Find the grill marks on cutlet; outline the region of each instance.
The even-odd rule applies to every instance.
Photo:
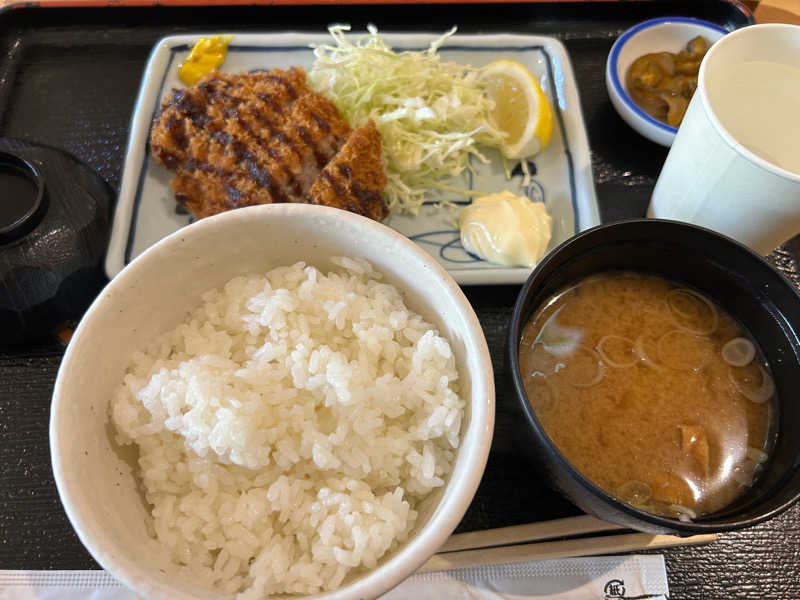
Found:
[[[238,75],[216,73],[197,85],[174,93],[172,98],[164,105],[151,134],[151,148],[155,157],[176,174],[171,183],[178,201],[198,218],[240,206],[277,202],[303,202],[320,171],[343,143],[351,130],[339,117],[334,105],[308,88],[302,69],[293,68],[288,71],[274,70],[270,72]]]
[[[295,88],[288,79],[271,71],[266,73],[264,76],[265,80],[277,83],[285,88],[286,92],[292,100],[296,99],[298,96],[297,92]],[[290,70],[297,72],[297,68],[293,68]],[[302,86],[305,87],[305,82],[302,82]]]
[[[246,146],[231,132],[226,131],[226,119],[237,118],[242,99],[230,95],[225,91],[232,87],[227,80],[213,80],[204,82],[192,88],[175,92],[171,101],[165,105],[158,125],[163,122],[167,131],[163,136],[157,125],[154,129],[151,140],[154,154],[164,162],[162,148],[176,146],[180,153],[174,153],[177,159],[182,159],[172,183],[177,199],[199,217],[214,210],[239,207],[245,186],[242,177],[255,177],[263,186],[263,200],[270,200],[278,191],[275,183]],[[208,197],[212,199],[206,211],[198,199],[203,197],[191,177],[203,180],[209,191]]]
[[[387,181],[380,157],[381,139],[374,122],[370,120],[367,124],[354,130],[340,150],[326,166],[312,187],[310,193],[310,202],[343,209],[381,221],[389,214],[381,195]]]

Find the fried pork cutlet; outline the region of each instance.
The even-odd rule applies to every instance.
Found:
[[[175,92],[163,105],[151,132],[150,145],[153,156],[164,166],[175,173],[171,185],[178,202],[198,219],[238,207],[279,202],[310,202],[343,208],[376,219],[383,218],[388,214],[380,194],[386,183],[380,157],[380,137],[373,123],[353,131],[340,117],[334,104],[308,87],[305,73],[300,67],[239,75],[214,72],[193,86]]]
[[[337,154],[330,160],[310,190],[310,199],[312,203],[340,208],[379,220],[389,215],[380,193],[388,182],[380,160],[375,160],[375,156],[380,157],[381,147],[380,135],[374,123],[370,120],[366,125],[354,130]]]

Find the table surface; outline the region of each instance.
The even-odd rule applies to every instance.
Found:
[[[21,346],[0,347],[0,569],[89,569],[98,567],[76,538],[59,502],[50,467],[48,441],[49,401],[63,349],[56,340]],[[754,598],[800,600],[800,504],[781,515],[755,528],[720,535],[718,541],[708,546],[674,548],[664,551],[672,598],[705,599]],[[41,100],[35,100],[35,91],[45,84],[59,87],[59,70],[38,71],[43,63],[33,63],[18,73],[17,89],[8,106],[0,102],[0,135],[22,137],[60,145],[88,163],[113,186],[118,188],[130,112],[150,42],[127,65],[133,75],[126,85],[99,82],[97,89],[70,92],[69,101],[75,103],[75,116],[68,125],[41,111]],[[652,189],[667,151],[643,139],[623,123],[607,99],[603,77],[604,55],[597,54],[597,41],[577,31],[559,34],[566,45],[576,71],[592,154],[592,168],[604,222],[644,215]],[[465,287],[486,332],[496,373],[498,415],[502,416],[513,396],[503,372],[502,348],[509,316],[520,286]],[[504,450],[503,418],[498,419],[494,448],[481,489],[504,484],[504,471],[524,469],[517,458]],[[477,525],[490,519],[503,525],[503,507],[487,504],[488,495],[480,491],[465,520]],[[770,259],[796,274],[800,243],[796,238]],[[98,143],[86,144],[80,129],[102,127]],[[91,55],[85,57],[84,69],[95,69]],[[600,43],[609,49],[615,36],[610,34]],[[121,38],[128,34],[123,27],[112,34]],[[534,33],[549,33],[546,24]]]

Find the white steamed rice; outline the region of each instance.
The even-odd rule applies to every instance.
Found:
[[[225,593],[241,592],[240,598],[258,598],[277,593],[305,594],[338,588],[349,573],[371,568],[406,538],[416,522],[418,503],[444,481],[453,468],[465,403],[459,396],[458,375],[450,345],[433,327],[405,306],[402,295],[364,260],[336,258],[337,268],[326,274],[303,263],[277,268],[263,276],[239,277],[204,295],[201,306],[182,324],[135,357],[110,407],[120,444],[138,444],[140,473],[147,501],[152,505],[151,531],[177,564],[184,565],[194,578]]]

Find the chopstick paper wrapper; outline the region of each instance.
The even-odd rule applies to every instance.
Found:
[[[472,599],[557,600],[608,600],[629,598],[660,600],[668,600],[668,586],[663,557],[659,555],[630,555],[587,558],[572,558],[510,564],[491,565],[428,573],[417,573],[384,596],[382,600],[417,600],[421,598],[436,598],[440,600]],[[0,600],[140,600],[138,596],[118,583],[105,571],[0,571]]]
[[[684,538],[630,532],[619,526],[586,515],[535,523],[452,535],[438,552],[411,577],[384,596],[383,600],[416,600],[420,598],[454,599],[577,600],[651,599],[664,600],[669,596],[663,556],[653,555],[606,556],[587,558],[576,557],[710,543],[716,539],[716,535],[700,535]],[[138,600],[137,596],[121,585],[104,571],[0,571],[0,600]]]

